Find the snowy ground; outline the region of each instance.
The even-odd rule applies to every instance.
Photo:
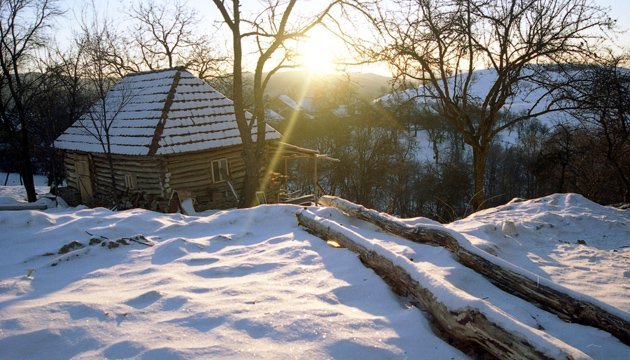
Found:
[[[7,178],[7,173],[0,172],[0,204],[11,204],[21,202],[26,202],[26,193],[23,186],[21,184],[19,175],[15,173],[9,173]],[[40,175],[34,175],[34,181],[37,194],[47,194],[51,188],[47,184],[47,180],[46,176]],[[5,179],[8,186],[1,186],[5,184]]]
[[[206,217],[190,217],[135,210],[117,213],[102,209],[53,209],[45,211],[1,212],[0,257],[0,359],[27,358],[50,359],[52,353],[61,358],[310,358],[405,358],[428,352],[440,359],[465,358],[461,353],[433,335],[422,313],[394,295],[372,271],[364,268],[353,253],[329,247],[321,240],[299,229],[294,214],[298,206],[264,206],[256,209],[222,212]],[[103,236],[110,240],[141,234],[157,244],[151,247],[135,243],[111,249],[98,245],[88,245],[91,238]],[[64,255],[57,254],[60,247],[75,240],[86,246]]]
[[[542,310],[523,300],[498,289],[482,276],[457,262],[450,252],[440,247],[414,243],[385,233],[371,224],[346,216],[334,209],[319,208],[306,211],[308,217],[316,217],[327,227],[340,232],[365,248],[376,252],[402,268],[423,287],[430,290],[450,311],[457,311],[473,308],[478,310],[494,323],[534,344],[551,358],[564,358],[562,352],[571,354],[571,358],[618,359],[627,359],[630,355],[630,349],[608,333],[586,326],[566,323],[554,315]],[[630,321],[630,313],[611,306],[606,295],[601,299],[589,299],[588,295],[580,294],[565,288],[563,291],[575,297],[594,302],[604,301],[600,306]],[[443,229],[442,225],[426,218],[407,219],[405,222]],[[506,263],[514,271],[524,274],[528,272],[528,268],[519,268],[514,264]],[[606,286],[615,290],[624,284],[612,283]],[[541,275],[540,282],[547,282]],[[599,205],[593,204],[596,212]],[[564,198],[568,195],[557,195]]]
[[[461,233],[474,244],[510,262],[566,287],[594,297],[630,313],[630,211],[601,206],[577,194],[556,194],[532,200],[511,203],[479,212],[446,226]]]
[[[378,359],[388,358],[455,359],[467,357],[434,335],[423,313],[392,293],[378,276],[364,267],[352,252],[331,247],[298,227],[294,214],[299,207],[272,205],[245,210],[225,211],[201,217],[161,214],[143,210],[113,212],[104,209],[58,208],[41,211],[0,212],[0,359],[30,358],[169,358],[349,358]],[[629,312],[628,250],[630,235],[629,213],[602,207],[574,195],[556,195],[541,199],[506,205],[449,225],[485,249],[490,249],[505,259]],[[410,246],[357,221],[351,224],[371,241],[391,250],[414,256],[419,267],[431,269],[472,296],[490,298],[510,316],[527,318],[524,323],[543,324],[547,332],[594,358],[621,359],[630,357],[630,349],[608,334],[592,328],[565,324],[527,303],[505,296],[477,275],[460,270],[445,250],[417,244]],[[111,241],[143,234],[154,246],[136,243],[109,245]],[[18,188],[0,187],[0,199],[23,196]],[[348,225],[350,221],[323,208],[311,210]],[[74,240],[84,246],[59,255],[59,250]],[[502,224],[513,221],[516,234]],[[588,262],[589,270],[575,270]],[[102,243],[90,245],[90,239],[98,239]],[[585,240],[586,245],[577,245],[576,240]],[[581,257],[587,249],[590,257]]]

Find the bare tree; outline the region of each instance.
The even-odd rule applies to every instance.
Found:
[[[200,78],[207,81],[222,82],[231,77],[226,74],[229,63],[228,56],[216,52],[215,49],[210,46],[210,40],[205,38],[194,44],[191,49],[186,55],[184,61],[184,67],[193,72]]]
[[[128,14],[134,22],[134,33],[133,40],[140,53],[140,62],[151,70],[167,67],[184,66],[191,70],[199,73],[200,77],[204,78],[218,73],[219,64],[225,61],[225,57],[217,56],[214,50],[208,46],[210,39],[198,32],[199,19],[193,11],[183,2],[179,1],[169,4],[157,4],[152,0],[145,2],[141,2],[131,7]]]
[[[39,78],[32,74],[28,74],[28,68],[35,51],[46,44],[45,32],[52,18],[61,14],[54,0],[0,0],[0,116],[3,129],[11,138],[21,165],[21,173],[29,202],[36,202],[36,194],[33,177],[33,169],[31,157],[29,106],[39,82]]]
[[[630,201],[630,146],[630,70],[619,66],[623,61],[623,57],[611,57],[609,62],[580,68],[573,72],[574,78],[571,88],[566,89],[564,99],[570,103],[569,107],[576,108],[569,113],[579,121],[582,129],[585,133],[589,134],[591,155],[600,157],[599,163],[607,163],[621,185],[615,193],[624,193],[621,199],[624,203]]]
[[[374,59],[388,61],[397,71],[399,76],[413,79],[425,84],[423,98],[462,134],[466,143],[472,148],[473,160],[474,194],[471,203],[478,210],[484,203],[485,160],[493,139],[500,132],[518,123],[559,109],[552,101],[542,108],[543,101],[554,89],[543,91],[533,101],[535,105],[530,110],[516,114],[508,112],[510,101],[519,86],[526,80],[538,85],[540,80],[531,64],[548,64],[578,61],[580,56],[591,56],[596,52],[597,40],[603,39],[600,31],[610,28],[613,22],[602,9],[588,0],[395,0],[393,6],[377,5],[373,18],[385,43],[370,53]],[[479,67],[490,67],[496,74],[482,94],[473,94],[474,70]]]
[[[120,37],[112,29],[112,25],[108,20],[101,22],[95,14],[91,23],[84,22],[81,33],[76,40],[83,77],[89,82],[89,89],[95,93],[96,102],[79,120],[81,127],[99,142],[107,159],[112,187],[113,200],[117,203],[118,197],[116,179],[114,171],[111,149],[111,128],[120,114],[133,97],[130,91],[122,83],[118,83],[115,89],[111,89],[121,77],[125,75],[125,69],[120,61],[125,58],[120,56]]]
[[[303,37],[307,32],[328,17],[332,8],[342,0],[329,1],[319,13],[302,19],[295,11],[297,0],[289,0],[285,2],[269,0],[262,11],[251,18],[244,17],[240,0],[212,0],[232,35],[233,61],[233,96],[235,115],[243,148],[243,156],[246,170],[244,186],[239,206],[246,207],[255,205],[255,193],[258,189],[264,162],[266,128],[264,91],[271,76],[290,62],[290,53],[287,49],[287,42]],[[253,114],[251,118],[246,116],[243,82],[244,41],[253,40],[256,51],[253,91]]]
[[[84,111],[89,100],[89,96],[84,87],[77,69],[78,62],[75,51],[70,50],[64,53],[59,50],[49,49],[46,55],[36,59],[37,68],[34,72],[41,79],[36,96],[29,107],[32,136],[34,143],[34,157],[38,163],[38,166],[45,167],[48,175],[48,185],[52,187],[51,191],[63,182],[63,166],[62,161],[56,150],[54,142],[61,132],[77,120],[80,113]]]
[[[182,2],[178,1],[171,5],[157,4],[152,1],[148,1],[132,6],[129,15],[136,21],[136,25],[134,41],[141,52],[143,63],[152,71],[167,66],[171,68],[175,66],[180,56],[179,51],[191,47],[200,40],[193,36],[193,28],[199,22],[192,11],[186,8]]]

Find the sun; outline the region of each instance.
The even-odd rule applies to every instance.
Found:
[[[339,40],[324,31],[318,30],[313,30],[308,36],[299,42],[297,47],[298,53],[298,63],[307,71],[320,74],[332,73],[339,70],[338,60],[340,52]]]

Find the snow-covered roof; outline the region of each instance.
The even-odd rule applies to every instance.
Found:
[[[271,109],[267,108],[266,110],[265,108],[265,116],[267,120],[275,121],[278,122],[284,120],[284,117],[275,111]]]
[[[286,105],[292,109],[297,111],[301,111],[303,110],[302,108],[297,102],[287,95],[281,94],[283,95],[278,96],[278,99]]]
[[[95,105],[61,135],[55,140],[55,146],[60,149],[104,153],[103,146],[97,135],[103,133],[104,127],[111,122],[110,133],[111,152],[115,154],[140,155],[161,155],[191,152],[241,144],[240,136],[235,117],[233,102],[200,79],[183,69],[170,69],[158,71],[138,73],[126,76],[112,87],[105,97],[105,112],[103,112],[102,101],[98,101]],[[267,124],[266,139],[278,139],[282,136]]]

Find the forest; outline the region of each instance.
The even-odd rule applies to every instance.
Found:
[[[425,216],[446,223],[481,209],[503,204],[516,197],[533,198],[555,193],[575,192],[601,204],[620,204],[630,202],[630,74],[627,49],[617,50],[608,40],[616,25],[602,7],[576,0],[508,1],[492,6],[478,0],[433,2],[400,0],[383,5],[368,1],[328,1],[309,16],[299,13],[299,1],[270,2],[258,9],[240,10],[239,3],[216,0],[207,4],[220,14],[218,21],[204,19],[186,3],[139,2],[127,8],[117,21],[99,15],[95,6],[84,8],[70,42],[61,46],[54,39],[54,20],[66,15],[62,3],[49,0],[1,0],[0,5],[0,126],[0,172],[20,172],[30,201],[36,200],[32,174],[47,174],[51,186],[61,185],[64,177],[61,155],[54,147],[54,140],[125,75],[140,71],[184,67],[234,101],[237,121],[249,111],[258,125],[268,122],[284,135],[283,141],[320,151],[341,161],[321,163],[318,182],[323,192],[402,217]],[[315,80],[294,87],[278,85],[285,94],[297,99],[308,97],[312,104],[309,110],[275,122],[264,118],[274,96],[265,91],[273,76],[300,65],[292,46],[316,27],[322,27],[349,46],[354,64],[386,63],[393,76],[376,97],[366,94],[352,76],[353,66],[347,66],[345,75],[318,75]],[[256,146],[266,140],[250,128],[241,132],[249,182],[244,191],[253,194],[265,167],[264,156]],[[306,163],[294,162],[292,187],[308,192],[312,183]],[[492,69],[494,76],[488,89],[475,90],[478,69]],[[347,25],[359,18],[372,29],[370,35],[360,36]],[[524,94],[533,96],[523,109],[511,104]]]

